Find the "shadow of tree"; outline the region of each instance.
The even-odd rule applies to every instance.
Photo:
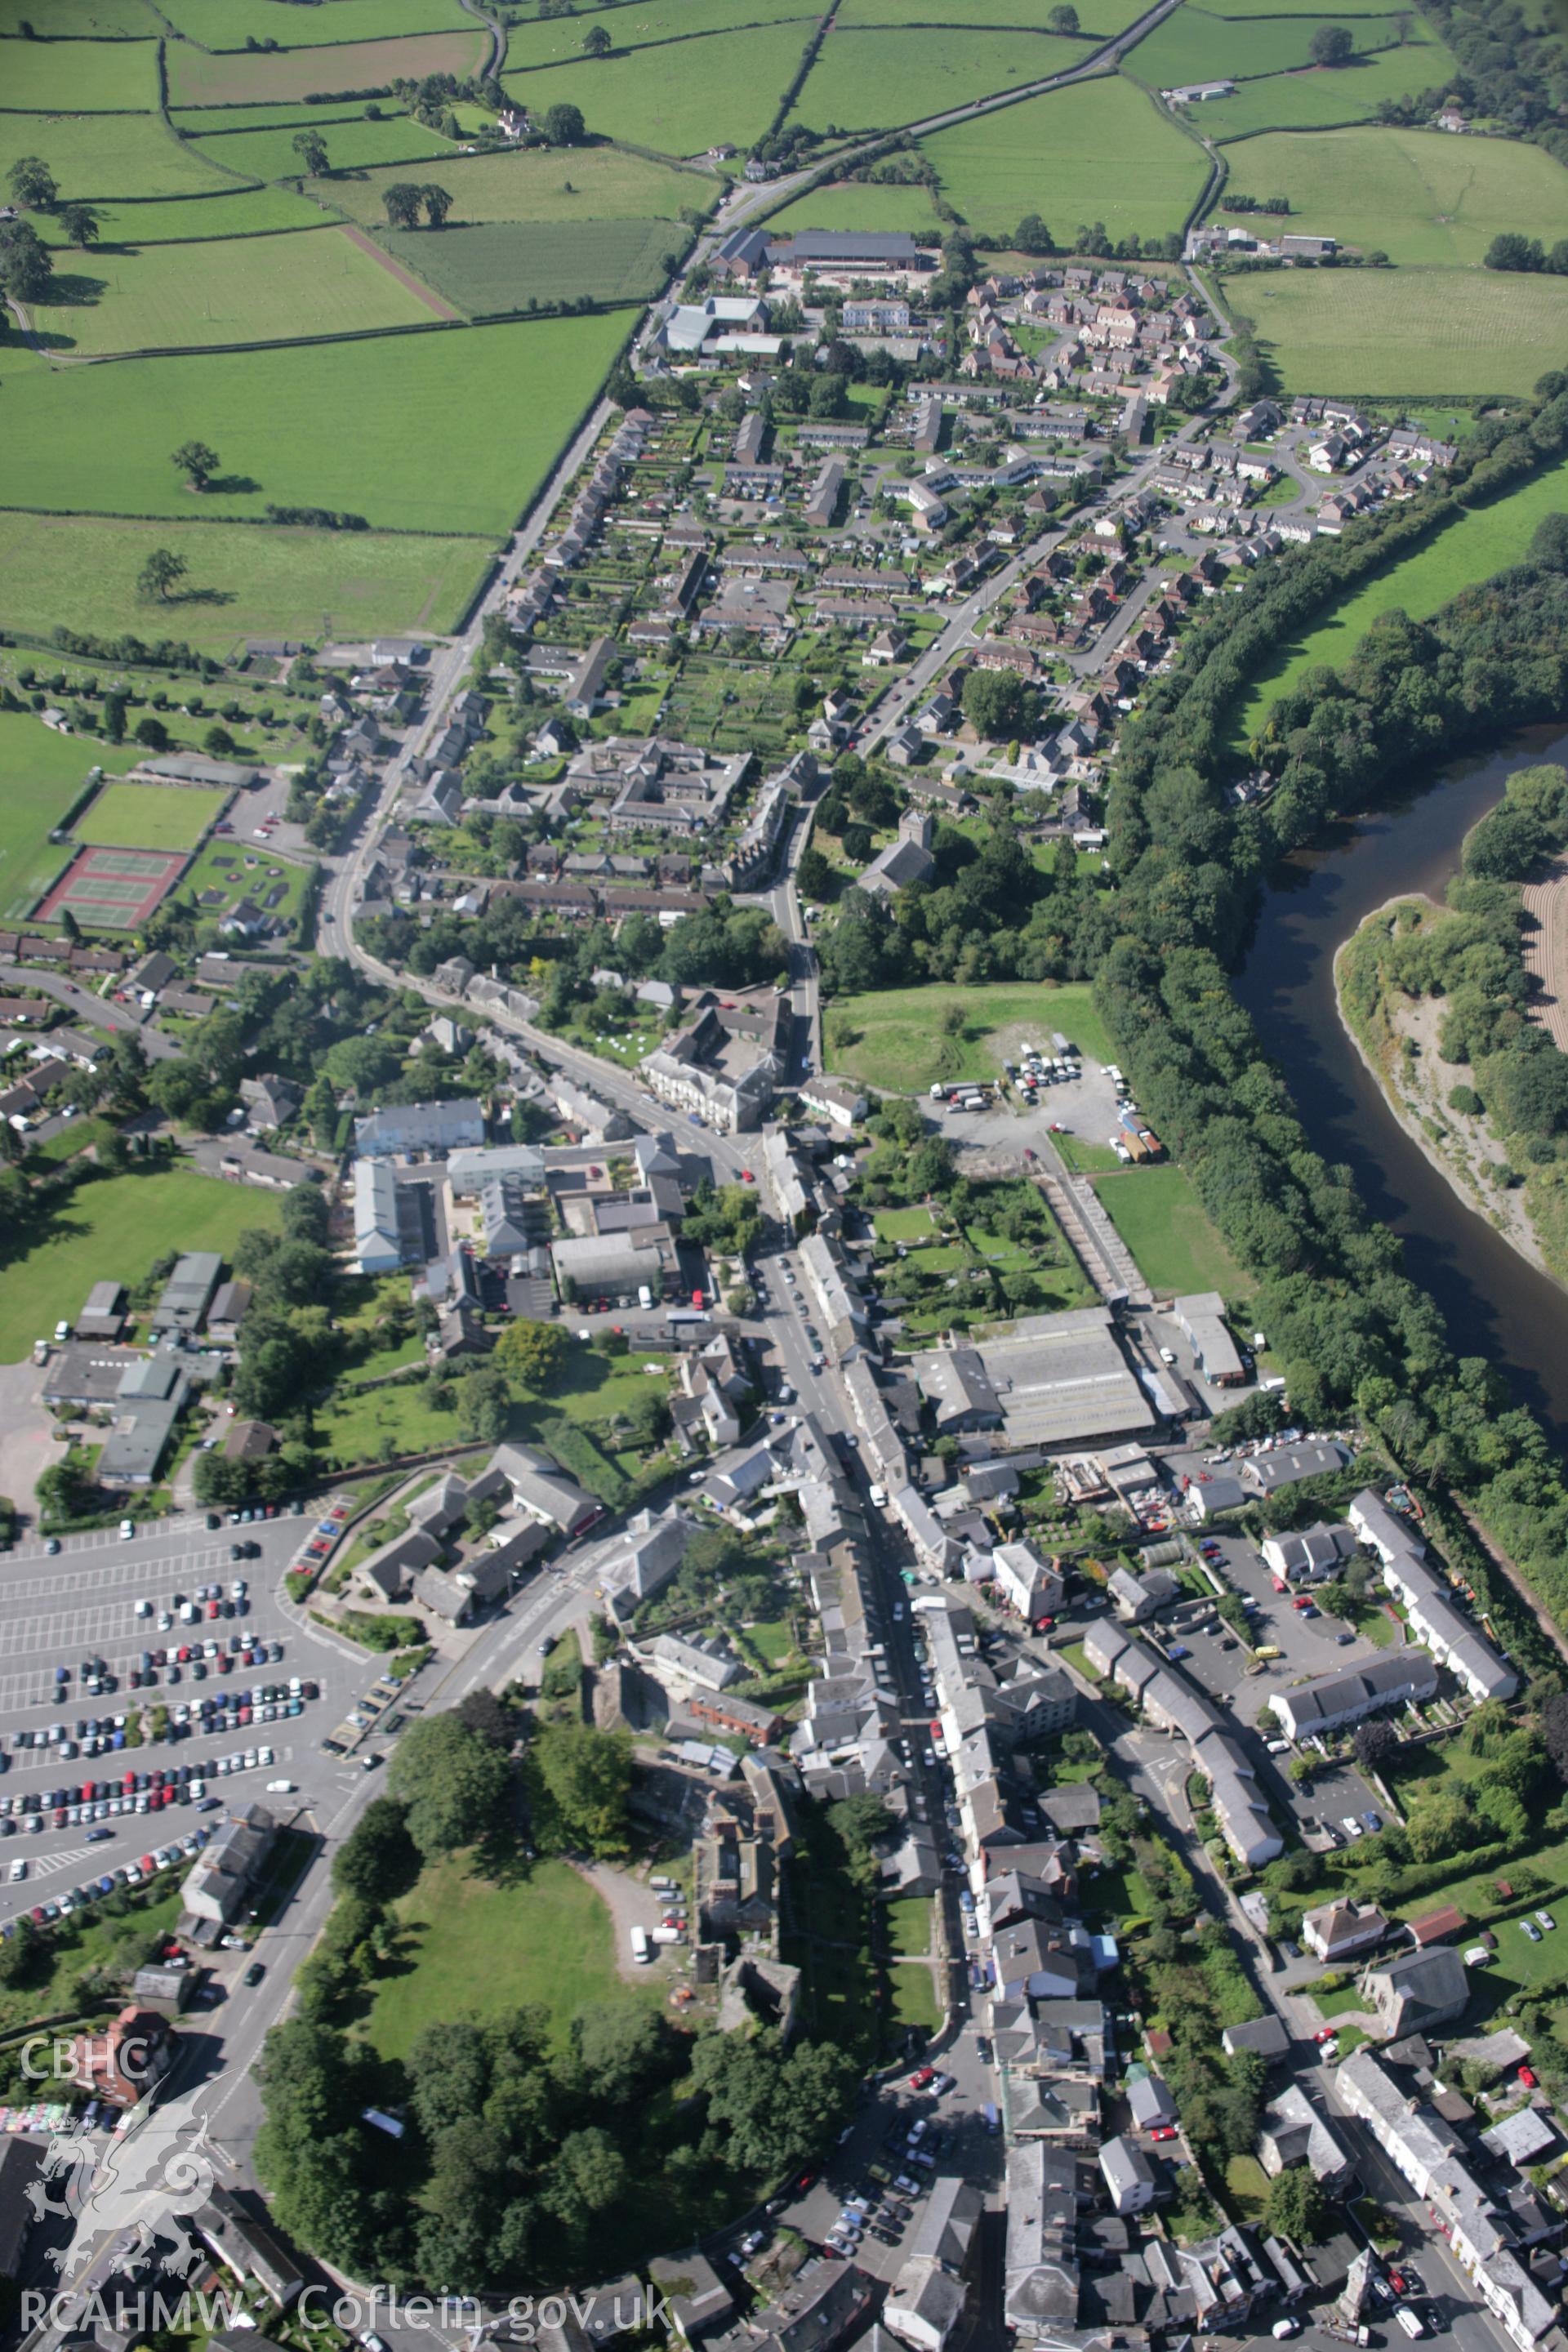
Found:
[[[236,474],[213,478],[208,481],[205,496],[222,495],[238,496],[258,492],[262,486],[258,481],[246,475]]]
[[[57,271],[50,281],[47,300],[49,308],[94,307],[109,289],[108,281],[83,273]]]

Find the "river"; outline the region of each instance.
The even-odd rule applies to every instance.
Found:
[[[1423,891],[1440,900],[1468,830],[1500,798],[1505,778],[1514,768],[1547,760],[1568,764],[1568,732],[1555,727],[1527,730],[1489,758],[1462,761],[1440,772],[1432,785],[1365,819],[1338,826],[1321,845],[1291,856],[1266,898],[1256,940],[1236,989],[1287,1077],[1314,1148],[1329,1161],[1349,1164],[1369,1213],[1401,1236],[1409,1273],[1436,1299],[1457,1352],[1486,1356],[1504,1367],[1563,1451],[1568,1454],[1568,1300],[1562,1287],[1519,1255],[1458,1196],[1401,1128],[1339,1022],[1332,972],[1334,953],[1368,914],[1392,898]]]

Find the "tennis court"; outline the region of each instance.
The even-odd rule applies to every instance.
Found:
[[[83,929],[132,931],[146,920],[178,879],[187,861],[183,853],[92,847],[82,849],[35,911],[37,920],[57,920],[67,908]]]

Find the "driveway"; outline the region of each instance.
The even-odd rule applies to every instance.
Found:
[[[41,1472],[64,1456],[56,1424],[41,1402],[47,1370],[28,1360],[17,1364],[0,1365],[0,1494],[9,1497],[25,1522],[36,1518],[36,1482]]]
[[[600,1863],[573,1864],[582,1877],[603,1897],[612,1918],[617,1970],[626,1981],[644,1984],[649,1980],[650,1969],[634,1959],[631,1948],[631,1929],[637,1926],[651,1935],[663,1917],[663,1899],[643,1881]],[[689,1958],[689,1946],[668,1948]]]

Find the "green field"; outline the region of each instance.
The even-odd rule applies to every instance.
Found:
[[[1226,79],[1239,81],[1310,66],[1311,36],[1321,24],[1341,22],[1331,15],[1258,15],[1237,23],[1193,5],[1188,1],[1128,54],[1128,69],[1141,80],[1160,89]],[[1358,16],[1343,20],[1358,52],[1369,52],[1399,46],[1394,16]],[[1418,17],[1406,17],[1412,47],[1429,39]],[[1195,111],[1206,121],[1209,101],[1204,101]],[[1434,62],[1426,79],[1437,78]]]
[[[1494,236],[1525,220],[1548,247],[1568,235],[1568,173],[1540,148],[1511,141],[1458,138],[1439,132],[1367,127],[1335,131],[1264,135],[1230,148],[1228,190],[1260,197],[1278,194],[1289,197],[1293,219],[1363,251],[1383,249],[1395,264],[1442,266],[1479,265]]]
[[[1173,1165],[1124,1170],[1093,1179],[1095,1191],[1153,1291],[1178,1295],[1214,1288],[1232,1297],[1246,1290],[1247,1279],[1209,1220],[1185,1174]]]
[[[1102,220],[1116,237],[1178,230],[1203,188],[1208,169],[1202,150],[1159,112],[1148,97],[1122,77],[1112,76],[1029,100],[933,135],[921,142],[922,152],[937,169],[947,199],[974,230],[1008,235],[1026,213],[1037,212],[1064,245],[1079,224]]]
[[[381,165],[416,163],[447,163],[459,154],[442,136],[404,114],[380,121],[315,121],[326,144],[332,172],[357,172]],[[271,125],[205,132],[193,151],[229,173],[265,180],[298,178],[303,165],[292,144],[304,119],[330,110],[307,110],[298,118],[292,110],[283,110],[286,119]]]
[[[902,231],[936,239],[940,226],[927,190],[921,185],[883,185],[844,181],[807,193],[769,217],[766,226],[781,235],[808,228],[830,230],[853,229],[880,232]]]
[[[136,1282],[157,1259],[172,1253],[204,1249],[226,1254],[241,1231],[276,1224],[279,1210],[276,1196],[177,1168],[96,1178],[77,1187],[27,1232],[25,1248],[8,1258],[0,1287],[0,1361],[17,1362],[60,1318],[74,1318],[92,1285],[109,1270],[127,1284]]]
[[[881,26],[910,26],[993,28],[1013,25],[1037,29],[1043,26],[1047,12],[1038,0],[842,0],[837,11],[838,25],[850,28]],[[1080,57],[1099,40],[1123,29],[1142,13],[1136,0],[1080,0],[1077,12],[1084,38],[1079,45]]]
[[[1263,130],[1325,127],[1373,120],[1381,100],[1403,99],[1445,79],[1458,68],[1443,45],[1431,39],[1420,47],[1384,51],[1337,68],[1311,68],[1245,83],[1230,97],[1205,102],[1192,110],[1206,136],[1222,142]]]
[[[471,1874],[463,1859],[449,1857],[427,1867],[414,1891],[395,1906],[403,1937],[403,1971],[381,1982],[363,2032],[384,2058],[405,2058],[426,2025],[463,2017],[489,2018],[526,2004],[547,2009],[556,2041],[563,2042],[570,2021],[584,2006],[620,1996],[610,1913],[599,1895],[564,1862],[541,1862],[523,1878],[500,1885]]]
[[[378,239],[399,264],[420,272],[437,293],[472,318],[523,310],[530,299],[555,302],[584,296],[609,302],[650,297],[665,281],[661,257],[680,247],[684,237],[666,218],[549,223],[503,221],[432,231],[381,231]]]
[[[155,40],[72,44],[46,40],[6,39],[0,50],[0,88],[6,110],[45,112],[66,110],[77,114],[109,110],[139,113],[155,109],[159,100]]]
[[[1082,45],[1044,33],[907,28],[847,29],[838,25],[827,37],[788,118],[816,130],[888,128],[937,115],[971,100],[1042,79],[1082,62]]]
[[[58,626],[105,635],[171,634],[217,656],[227,656],[247,637],[281,635],[321,628],[323,615],[350,635],[452,630],[477,588],[490,550],[479,540],[167,522],[153,524],[98,517],[58,518],[0,509],[0,627],[47,632]],[[153,607],[137,598],[136,576],[153,545],[180,553],[190,566],[184,593]]]
[[[128,37],[154,37],[163,29],[143,0],[49,0],[48,30],[55,38]],[[0,0],[0,34],[17,34],[24,21],[37,26],[41,12],[34,0]]]
[[[100,246],[129,246],[211,240],[329,226],[331,218],[294,191],[278,186],[266,186],[209,195],[116,204],[99,208]],[[45,242],[60,247],[67,244],[66,232],[55,215],[33,215],[37,232]],[[80,262],[59,266],[91,276],[97,274],[98,251],[85,253]]]
[[[711,199],[714,184],[706,177],[605,145],[564,155],[553,151],[524,151],[464,158],[442,172],[442,184],[455,199],[447,227],[476,222],[600,223],[618,219],[675,218],[683,206],[703,205]],[[374,229],[387,226],[382,192],[407,173],[392,168],[369,172],[360,178],[308,182],[310,192]]]
[[[438,311],[341,228],[214,243],[150,247],[132,253],[91,251],[68,272],[57,271],[54,286],[62,299],[31,307],[34,328],[55,348],[91,353],[222,345],[428,322]]]
[[[65,847],[49,844],[47,836],[81,793],[92,765],[99,764],[114,772],[132,766],[141,755],[134,748],[91,743],[46,729],[31,713],[0,710],[0,919],[13,922],[33,906],[62,867],[69,853]]]
[[[107,783],[71,829],[77,841],[90,845],[170,850],[194,850],[221,814],[228,795],[222,792],[136,783]]]
[[[18,156],[37,155],[47,163],[58,182],[62,199],[91,201],[232,192],[234,181],[216,170],[195,149],[179,142],[152,114],[92,117],[28,116],[0,112],[0,174],[6,173]]]
[[[1092,1059],[1109,1061],[1111,1052],[1087,984],[998,983],[970,986],[933,983],[906,990],[885,991],[834,1000],[824,1013],[827,1066],[835,1072],[889,1091],[923,1093],[935,1079],[994,1079],[1007,1051],[994,1044],[1001,1033],[1020,1028],[1039,1037],[1058,1029]],[[942,1013],[954,1003],[963,1008],[967,1025],[958,1037],[948,1037],[941,1028]],[[837,1043],[848,1029],[860,1033],[852,1045]]]
[[[268,905],[268,911],[288,924],[296,916],[307,877],[305,867],[247,846],[237,840],[220,836],[209,842],[182,875],[175,896],[179,903],[199,904],[205,920],[219,917],[247,896],[271,901],[279,882],[283,884],[284,897]],[[418,1360],[417,1350],[406,1360]],[[391,1360],[381,1369],[393,1369]]]
[[[271,53],[210,55],[186,42],[170,43],[166,51],[169,103],[180,107],[299,100],[319,91],[367,90],[438,72],[448,72],[462,79],[479,69],[488,50],[488,37],[477,25],[468,30],[361,41],[321,50],[286,48]]]
[[[803,0],[622,0],[622,5],[595,7],[591,22],[607,32],[614,45],[611,54],[673,39],[729,33],[743,26],[799,19],[803,44],[808,26],[805,21],[822,14]],[[510,70],[522,71],[581,58],[587,16],[573,16],[513,26],[508,37],[507,63]]]
[[[700,43],[673,43],[644,52],[502,76],[509,94],[535,111],[563,100],[580,106],[590,134],[628,142],[670,156],[692,156],[721,142],[748,146],[769,128],[783,93],[798,69],[809,26],[784,22],[752,31],[711,36]]]
[[[1271,670],[1253,684],[1240,717],[1240,730],[1248,740],[1261,732],[1270,704],[1310,666],[1344,663],[1371,624],[1384,613],[1398,608],[1416,619],[1426,618],[1464,588],[1522,560],[1536,526],[1549,513],[1568,510],[1568,459],[1544,469],[1534,479],[1484,508],[1461,516],[1428,540],[1426,545],[1369,583],[1304,636],[1282,650]]]
[[[5,432],[0,434],[0,503],[76,511],[189,516],[194,501],[168,457],[184,436],[197,434],[219,451],[226,472],[201,501],[201,513],[260,517],[266,502],[316,505],[362,513],[375,526],[439,532],[504,533],[545,477],[559,447],[592,397],[627,330],[625,319],[605,316],[318,345],[313,348],[141,362],[103,368],[53,369],[15,347],[5,352]],[[354,566],[353,550],[313,548],[306,564]],[[396,562],[405,582],[424,560],[413,550]],[[321,419],[353,417],[353,431],[322,433]],[[440,449],[439,465],[415,460],[414,451]],[[290,533],[290,547],[321,535]]]
[[[343,100],[324,104],[279,102],[271,104],[172,108],[171,119],[177,130],[190,138],[202,138],[260,129],[317,129],[325,133],[338,127],[373,120],[369,112],[369,101]],[[389,121],[408,121],[402,110],[390,101],[375,101],[377,115]]]
[[[247,35],[274,38],[289,50],[317,45],[355,43],[463,27],[469,20],[456,0],[329,0],[306,11],[279,0],[171,0],[160,11],[187,39],[211,50],[242,49]]]
[[[1543,371],[1558,366],[1568,345],[1568,282],[1558,278],[1432,269],[1392,272],[1355,270],[1264,273],[1233,283],[1233,304],[1251,315],[1260,346],[1287,392],[1348,395],[1417,395],[1526,394]]]

